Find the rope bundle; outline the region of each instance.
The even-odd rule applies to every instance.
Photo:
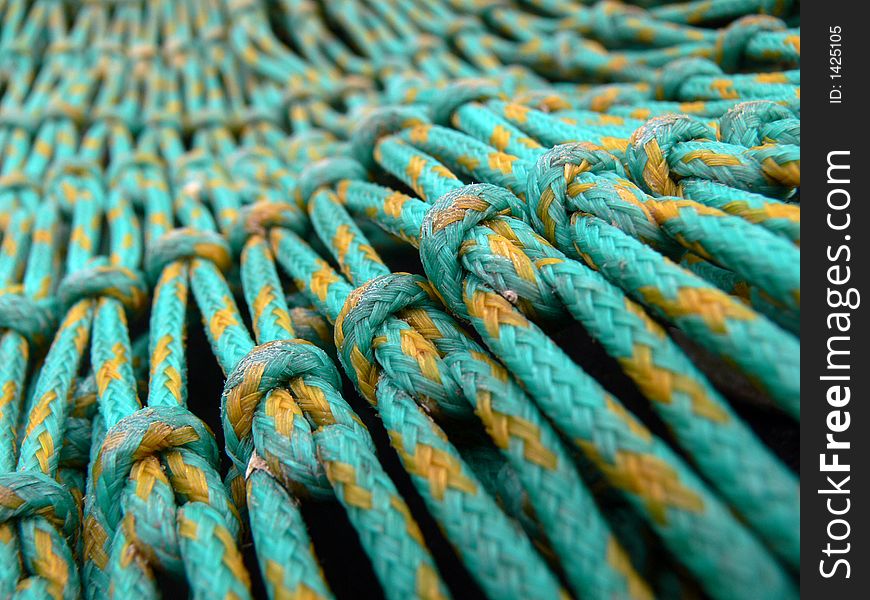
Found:
[[[323,598],[373,594],[389,598],[641,598],[703,595],[720,599],[796,597],[800,539],[799,483],[788,439],[796,439],[800,409],[800,35],[797,3],[761,0],[684,2],[401,0],[95,0],[4,0],[0,13],[0,597],[62,598],[132,596]]]

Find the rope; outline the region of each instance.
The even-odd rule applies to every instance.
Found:
[[[377,593],[392,599],[464,597],[478,592],[493,598],[795,597],[799,554],[799,482],[776,438],[796,436],[800,409],[800,27],[798,3],[768,0],[639,2],[408,0],[100,0],[77,2],[7,0],[0,10],[0,596],[20,598],[159,597],[169,586],[195,597],[306,597]],[[337,564],[325,537],[336,531],[306,509],[314,503],[333,505],[347,517],[351,565]],[[788,414],[774,437],[748,401]],[[379,590],[349,588],[334,577],[370,570]],[[204,382],[221,376],[225,377],[220,405]],[[207,346],[198,350],[199,319]]]

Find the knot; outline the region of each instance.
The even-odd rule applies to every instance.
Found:
[[[299,377],[312,377],[322,380],[335,389],[341,389],[341,378],[335,366],[324,351],[305,340],[294,340],[279,340],[257,346],[240,361],[226,379],[222,399],[226,411],[234,434],[241,437],[250,433],[253,415],[259,401],[270,391],[288,386],[292,379]]]
[[[243,131],[250,127],[255,127],[261,124],[268,124],[280,128],[281,123],[274,113],[274,111],[262,106],[249,105],[236,109],[233,114],[232,119],[232,129]]]
[[[94,107],[92,111],[91,118],[94,123],[119,124],[129,128],[135,122],[138,117],[134,105],[120,104],[119,105],[103,106]],[[123,74],[118,70],[113,70],[113,75],[123,78]]]
[[[379,328],[387,319],[403,309],[414,307],[426,307],[437,308],[436,295],[430,283],[424,277],[403,273],[393,273],[374,278],[351,292],[345,302],[336,320],[334,332],[336,348],[346,372],[369,403],[376,404],[375,390],[380,372],[375,360],[373,341]]]
[[[678,59],[670,62],[661,69],[655,85],[655,95],[657,100],[673,100],[677,101],[681,99],[681,89],[686,82],[695,76],[719,76],[723,74],[722,69],[716,64],[706,59],[695,57]]]
[[[289,229],[300,235],[307,231],[308,221],[295,203],[277,202],[264,200],[242,207],[239,212],[229,234],[229,243],[234,252],[239,252],[249,237],[253,235],[266,236],[270,228],[277,227]]]
[[[301,379],[302,387],[295,387],[307,396],[317,396],[317,402],[305,401],[306,416],[318,426],[331,425],[337,422],[357,429],[357,424],[350,424],[349,415],[335,414],[329,398],[338,394],[341,384],[341,378],[335,366],[324,351],[303,339],[273,341],[256,347],[243,358],[228,376],[224,386],[221,409],[227,452],[239,470],[244,471],[250,466],[253,456],[257,455],[266,462],[270,474],[289,487],[301,485],[314,496],[331,496],[332,490],[322,466],[317,459],[309,424],[304,418],[299,420],[292,417],[303,415],[298,400],[286,390]],[[290,412],[292,430],[281,435],[271,433],[276,429],[274,424],[257,427],[257,419],[276,420],[275,412]],[[258,410],[263,400],[274,405],[271,411]]]
[[[52,300],[45,300],[37,301],[25,295],[18,293],[1,293],[0,298],[0,329],[14,330],[33,344],[38,345],[50,338],[54,332],[57,324],[58,314],[56,302]]]
[[[312,129],[294,134],[286,139],[283,156],[285,162],[290,164],[315,159],[319,159],[326,155],[330,149],[338,148],[339,143],[335,137],[329,132],[317,129]]]
[[[527,177],[526,202],[527,216],[534,229],[554,245],[575,258],[581,258],[575,247],[574,215],[592,214],[670,255],[680,253],[676,244],[662,231],[646,204],[646,196],[640,189],[626,181],[623,166],[615,156],[590,143],[572,143],[556,146],[539,158]]]
[[[63,177],[71,177],[83,179],[90,179],[97,182],[102,182],[102,171],[100,166],[93,161],[84,159],[68,158],[55,162],[49,170],[45,178],[45,189],[52,189]]]
[[[503,95],[497,86],[492,81],[484,79],[467,79],[457,81],[448,85],[435,96],[431,104],[432,118],[433,123],[440,125],[449,126],[454,112],[463,105],[469,102],[484,101],[495,98],[502,98]]]
[[[570,167],[571,174],[575,176],[585,172],[596,173],[613,173],[621,177],[625,177],[624,167],[616,156],[604,149],[590,142],[576,142],[555,146],[541,157],[538,161],[539,164],[549,163],[552,167]]]
[[[661,196],[681,196],[678,182],[672,177],[668,160],[668,154],[675,144],[686,141],[701,140],[716,140],[715,131],[705,123],[684,115],[667,115],[651,119],[635,131],[630,137],[625,160],[633,180],[642,188],[649,193]]]
[[[214,232],[185,227],[175,229],[161,236],[148,250],[145,260],[145,270],[150,281],[156,282],[165,266],[172,262],[177,260],[197,258],[210,261],[223,273],[228,272],[232,265],[229,243],[221,236]]]
[[[244,184],[250,181],[269,188],[278,188],[274,191],[283,196],[286,195],[292,187],[289,183],[292,179],[288,170],[281,165],[278,158],[271,149],[261,146],[247,146],[233,152],[226,160],[228,170],[238,179],[242,179]],[[243,174],[242,178],[237,176]]]
[[[70,546],[74,548],[79,529],[79,506],[72,494],[59,482],[45,474],[26,471],[28,472],[0,473],[0,523],[6,523],[14,519],[41,517],[47,520],[70,541]]]
[[[570,215],[573,211],[567,206],[568,187],[576,177],[586,172],[612,172],[620,176],[625,176],[622,165],[616,157],[591,143],[572,143],[555,146],[537,160],[534,168],[529,171],[526,186],[526,212],[536,230],[557,247],[563,248],[571,246]]]
[[[355,94],[373,92],[374,90],[370,79],[359,75],[349,74],[343,76],[335,85],[334,90],[334,96],[329,100],[344,100],[347,96]]]
[[[195,131],[212,128],[228,127],[230,124],[228,113],[222,110],[216,109],[200,109],[200,110],[186,114],[186,125],[190,128]]]
[[[740,68],[746,55],[746,49],[751,40],[757,33],[767,31],[782,31],[786,29],[785,23],[778,18],[767,15],[758,14],[745,16],[736,20],[720,31],[716,43],[714,56],[721,67],[728,72],[735,72]]]
[[[800,147],[790,144],[765,144],[749,148],[717,141],[714,129],[702,121],[683,115],[668,115],[650,120],[632,134],[624,158],[633,181],[646,192],[658,196],[682,196],[682,187],[679,181],[683,178],[699,178],[719,182],[733,188],[751,191],[774,197],[789,197],[800,184]]]
[[[157,130],[164,128],[174,129],[178,130],[182,128],[182,119],[179,112],[171,110],[150,109],[145,111],[144,118],[144,125],[149,128]]]
[[[12,130],[24,130],[32,136],[41,125],[42,123],[41,115],[37,112],[28,110],[12,108],[4,109],[0,114],[0,127]]]
[[[73,105],[64,98],[58,97],[54,97],[43,110],[41,117],[46,121],[55,119],[60,120],[69,120],[80,127],[85,125],[87,118],[87,111],[86,107]]]
[[[107,174],[111,186],[119,185],[122,177],[130,170],[150,171],[162,174],[166,163],[156,154],[142,152],[140,151],[119,160],[113,160],[110,168]],[[137,198],[141,194],[136,194]]]
[[[15,194],[30,191],[36,196],[40,196],[42,192],[42,185],[39,181],[31,179],[23,171],[14,171],[8,175],[0,176],[0,194],[7,193]]]
[[[469,316],[463,298],[463,272],[460,261],[461,247],[467,233],[478,224],[502,214],[523,214],[522,202],[508,190],[491,184],[472,184],[450,191],[437,200],[424,217],[420,235],[420,256],[426,275],[435,286],[449,308],[455,313],[468,320]]]
[[[108,264],[104,256],[91,261],[85,268],[68,275],[62,280],[58,288],[60,304],[64,311],[78,301],[87,298],[111,297],[121,302],[128,314],[133,315],[138,314],[145,306],[148,300],[148,288],[140,272],[123,266]]]
[[[573,107],[565,98],[553,92],[545,90],[528,90],[515,95],[511,101],[512,103],[530,108],[546,113],[561,111],[566,110],[571,110]]]
[[[410,56],[421,54],[433,54],[440,50],[444,52],[445,46],[441,38],[425,33],[422,33],[399,42],[403,54]]]
[[[771,101],[760,100],[740,103],[729,109],[719,120],[719,138],[724,142],[749,148],[767,143],[788,144],[800,145],[800,121],[788,108]]]
[[[629,43],[638,41],[623,34],[625,24],[627,19],[647,17],[646,12],[639,7],[623,5],[617,2],[604,0],[595,3],[588,11],[590,20],[589,30],[593,32],[596,39],[610,45]]]
[[[282,97],[282,112],[286,114],[296,105],[318,100],[329,102],[332,98],[334,94],[334,84],[330,83],[323,83],[316,85],[312,85],[310,81],[300,79],[288,85],[287,86]]]
[[[183,181],[187,180],[200,181],[203,176],[199,173],[192,173],[198,171],[208,171],[215,168],[223,170],[217,159],[208,153],[198,149],[189,151],[175,163],[173,170],[173,177],[175,181]]]
[[[368,170],[372,169],[375,165],[373,152],[379,139],[402,130],[429,123],[429,119],[420,111],[409,107],[395,106],[388,106],[374,110],[356,125],[350,136],[350,145],[351,155]]]
[[[297,188],[297,203],[303,208],[307,207],[311,197],[318,188],[331,185],[344,180],[367,180],[366,170],[357,160],[347,157],[336,157],[321,160],[304,168],[299,178],[299,184]]]
[[[142,409],[122,419],[107,432],[91,467],[94,483],[93,494],[110,530],[114,531],[119,526],[122,505],[121,496],[134,464],[150,456],[158,457],[165,451],[176,448],[186,448],[204,460],[207,464],[216,469],[219,461],[218,448],[208,427],[184,407],[172,406],[156,406]]]

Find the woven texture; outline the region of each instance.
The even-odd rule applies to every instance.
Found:
[[[797,597],[799,584],[800,248],[800,4],[781,0],[532,0],[496,2],[471,0],[0,0],[0,598],[390,598],[590,599],[711,597],[720,600]]]

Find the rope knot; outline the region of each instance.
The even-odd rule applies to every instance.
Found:
[[[351,422],[350,416],[332,410],[336,405],[329,398],[337,396],[341,386],[340,375],[327,354],[315,345],[300,339],[274,341],[255,347],[242,359],[228,376],[224,386],[221,410],[227,451],[239,471],[247,472],[255,455],[268,466],[267,471],[289,489],[301,488],[314,496],[329,497],[333,493],[325,472],[317,457],[309,421],[317,427],[339,424],[355,428],[362,426]],[[288,388],[296,392],[292,396]]]
[[[437,200],[424,217],[420,234],[420,254],[425,272],[438,290],[449,308],[456,314],[468,319],[468,314],[463,298],[463,269],[461,263],[461,249],[467,234],[478,224],[501,215],[510,214],[525,214],[521,201],[506,189],[490,184],[472,184],[450,191]]]
[[[748,147],[718,141],[715,129],[700,120],[684,115],[667,115],[651,119],[632,134],[625,156],[625,161],[634,182],[649,194],[660,196],[683,196],[680,180],[685,178],[715,181],[736,189],[746,190],[774,197],[788,197],[800,183],[800,147],[792,144],[765,143],[759,146]]]
[[[180,112],[175,110],[146,109],[144,116],[144,126],[158,130],[165,128],[182,129],[182,120]]]
[[[677,251],[675,243],[663,233],[647,207],[645,194],[627,180],[622,163],[610,153],[590,143],[571,143],[556,146],[540,157],[528,174],[526,194],[526,213],[534,229],[559,248],[574,249],[574,215],[592,214],[649,243],[655,247],[670,252]]]
[[[384,137],[402,130],[429,123],[429,119],[419,110],[413,108],[400,106],[386,106],[374,110],[358,123],[352,132],[349,140],[351,155],[368,170],[375,166],[374,153],[378,140]]]
[[[767,143],[800,145],[800,120],[787,108],[774,102],[765,100],[742,102],[729,109],[719,120],[719,137],[724,142],[744,146],[749,148]]]
[[[48,521],[74,546],[78,535],[80,518],[78,503],[67,488],[54,479],[42,473],[29,472],[0,473],[0,523],[6,523],[13,520],[42,517]]]
[[[13,131],[16,130],[25,130],[28,134],[33,135],[42,123],[43,120],[38,112],[14,108],[4,109],[0,115],[0,127]],[[3,51],[8,51],[5,47]]]
[[[0,473],[0,524],[7,533],[12,533],[14,539],[3,541],[13,550],[21,564],[20,575],[16,588],[25,596],[28,590],[39,590],[36,596],[43,597],[50,595],[55,597],[73,598],[79,595],[79,581],[76,571],[76,562],[72,549],[77,547],[80,528],[80,506],[72,493],[59,482],[43,473],[21,471]]]
[[[375,390],[380,373],[374,354],[374,340],[380,327],[390,317],[408,308],[421,307],[437,308],[437,295],[429,282],[421,276],[404,273],[392,273],[371,279],[350,293],[336,319],[334,332],[336,347],[345,370],[363,395],[372,404],[376,403]]]
[[[50,190],[56,187],[63,179],[68,177],[95,182],[97,185],[102,186],[102,170],[100,166],[93,161],[84,159],[68,158],[55,162],[49,170],[45,178],[45,189]],[[66,205],[71,205],[75,198],[68,198],[66,194],[60,194],[61,199],[64,200]]]
[[[19,194],[28,191],[37,196],[41,195],[42,191],[42,184],[38,181],[30,178],[23,171],[14,171],[6,175],[0,176],[0,194],[10,193],[13,194]]]
[[[195,131],[206,129],[224,127],[228,127],[230,124],[228,113],[218,109],[213,108],[211,109],[205,109],[190,113],[186,117],[185,125],[189,128]]]
[[[280,127],[280,121],[272,111],[264,107],[258,106],[246,106],[233,112],[232,123],[233,129],[243,131],[248,128],[252,128],[262,124],[268,124],[276,127]]]
[[[573,109],[572,105],[563,97],[551,91],[543,90],[528,90],[515,95],[511,101],[514,104],[524,106],[548,113]]]
[[[639,7],[623,5],[617,2],[606,0],[601,0],[588,9],[590,21],[589,30],[594,32],[596,38],[608,44],[622,44],[626,42],[634,42],[633,36],[627,36],[623,34],[626,19],[646,17],[647,13]]]
[[[68,275],[61,281],[57,294],[64,311],[78,301],[87,298],[111,297],[121,302],[128,314],[136,315],[145,307],[148,297],[148,287],[141,273],[137,271],[123,266],[108,264],[104,256],[91,260],[85,268]]]
[[[53,334],[57,325],[58,313],[56,301],[50,300],[35,300],[23,294],[16,292],[1,292],[0,297],[0,329],[7,329],[15,331],[32,343],[38,345],[49,339]]]
[[[126,175],[129,170],[136,170],[154,172],[162,174],[165,163],[160,157],[154,154],[142,152],[137,152],[118,161],[113,161],[107,177],[112,187],[119,185],[122,178]],[[139,198],[142,194],[135,194],[134,198]]]
[[[432,122],[439,125],[449,126],[454,113],[463,105],[470,102],[487,100],[497,98],[504,98],[504,95],[499,88],[493,81],[485,79],[464,79],[449,84],[435,96],[431,104]]]
[[[681,196],[678,180],[672,175],[668,159],[671,149],[680,142],[700,140],[712,141],[716,139],[716,133],[710,126],[696,119],[683,115],[672,114],[651,119],[631,134],[626,152],[626,163],[634,181],[649,193],[665,196]]]
[[[197,149],[188,152],[181,158],[175,164],[172,172],[174,181],[182,182],[185,181],[197,181],[201,182],[205,177],[205,172],[216,169],[223,175],[223,168],[215,157],[201,150]]]
[[[156,282],[165,266],[172,262],[177,260],[198,258],[212,262],[222,273],[227,273],[232,265],[229,243],[221,236],[214,232],[186,227],[172,230],[161,236],[148,250],[145,260],[145,271],[150,281]]]
[[[454,17],[449,22],[445,33],[449,38],[453,39],[462,34],[480,34],[486,32],[486,27],[482,21],[477,17],[469,14],[461,14]]]
[[[766,31],[782,31],[786,29],[785,23],[780,19],[768,15],[759,14],[745,16],[736,20],[720,31],[716,41],[715,54],[716,60],[726,72],[734,72],[738,70],[745,59],[747,46],[756,34]]]
[[[293,203],[262,200],[255,203],[242,207],[230,232],[230,245],[235,252],[240,252],[249,236],[254,235],[266,236],[269,229],[276,227],[289,229],[299,234],[304,233],[308,226],[307,221],[297,205]]]
[[[311,197],[318,188],[331,185],[344,180],[367,180],[367,174],[365,168],[357,160],[347,157],[335,157],[321,160],[304,168],[299,178],[300,182],[296,190],[296,199],[299,206],[304,208],[308,206]]]
[[[661,69],[654,87],[656,100],[681,100],[681,88],[692,78],[698,76],[719,76],[723,74],[722,69],[716,64],[706,59],[695,57],[678,59],[670,62]]]
[[[212,434],[205,424],[184,407],[172,406],[155,406],[141,409],[117,422],[106,434],[92,464],[93,484],[93,493],[109,528],[114,531],[120,523],[124,483],[130,475],[134,464],[151,456],[159,458],[161,454],[172,449],[185,448],[201,458],[213,468],[217,468],[219,458],[218,449]]]

